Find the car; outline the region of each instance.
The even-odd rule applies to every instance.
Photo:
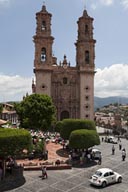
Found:
[[[93,148],[91,152],[92,158],[93,160],[97,160],[101,159],[101,151],[99,149]]]
[[[109,136],[107,139],[108,144],[109,143],[116,144],[118,143],[116,138],[112,136]]]
[[[114,137],[109,137],[109,142],[113,144],[117,144],[118,143],[116,138]]]
[[[99,169],[93,174],[89,180],[91,185],[105,187],[110,184],[115,183],[121,183],[122,181],[122,175],[118,174],[120,173],[115,172],[111,169],[107,168],[101,168]]]

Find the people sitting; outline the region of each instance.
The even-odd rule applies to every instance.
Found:
[[[58,158],[55,162],[55,164],[56,166],[60,165],[60,160]]]

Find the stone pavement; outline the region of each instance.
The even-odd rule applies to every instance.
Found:
[[[104,192],[128,192],[128,158],[127,156],[126,161],[123,162],[121,158],[121,152],[119,149],[118,144],[115,144],[116,152],[115,150],[115,155],[112,155],[111,152],[112,144],[105,143],[101,143],[101,145],[96,147],[101,150],[101,151],[103,155],[103,160],[102,165],[97,165],[85,167],[73,168],[70,170],[65,170],[47,171],[48,173],[48,179],[46,179],[42,180],[41,175],[41,171],[24,171],[24,177],[22,178],[11,178],[6,182],[2,182],[0,185],[0,192],[8,191],[15,192],[100,192],[101,190]],[[114,184],[102,189],[103,188],[94,187],[90,186],[89,181],[88,181],[90,177],[99,167],[107,167],[111,168],[115,171],[119,172],[123,177],[123,182],[120,184]],[[122,143],[128,153],[128,140],[122,139]]]
[[[66,161],[68,158],[68,154],[65,149],[64,151],[62,145],[53,143],[51,142],[50,142],[46,145],[46,149],[48,150],[48,161],[50,162],[54,162],[58,159],[62,161]],[[17,163],[22,165],[23,163],[27,163],[31,162],[27,159],[23,160],[18,160]],[[39,159],[35,159],[30,161],[33,163],[37,163],[46,162],[43,160],[39,161]]]

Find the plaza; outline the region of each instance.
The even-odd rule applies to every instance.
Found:
[[[24,171],[24,176],[22,179],[19,177],[15,178],[11,178],[5,181],[0,184],[0,192],[8,191],[17,192],[97,192],[101,191],[106,192],[128,192],[128,160],[127,156],[125,161],[122,161],[121,152],[118,145],[119,144],[115,144],[115,155],[112,155],[112,144],[103,142],[101,142],[101,145],[97,146],[96,147],[101,150],[102,154],[102,163],[103,164],[99,165],[96,164],[92,166],[78,167],[79,168],[72,167],[72,169],[68,170],[49,170],[47,171],[48,175],[48,179],[46,179],[42,180],[41,175],[41,171]],[[115,184],[105,187],[107,188],[102,188],[94,187],[90,185],[89,180],[90,176],[99,168],[101,168],[102,167],[106,167],[110,168],[119,173],[122,174],[123,178],[123,182],[119,184]],[[122,145],[126,150],[126,153],[128,150],[128,140],[124,139],[121,139]]]

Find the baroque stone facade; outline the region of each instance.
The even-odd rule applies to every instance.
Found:
[[[34,37],[33,36],[35,47],[35,55],[34,66],[35,82],[33,79],[32,85],[32,89],[33,93],[44,94],[51,96],[56,107],[57,111],[57,119],[61,120],[65,118],[74,118],[89,119],[94,120],[94,84],[95,66],[94,62],[95,56],[95,42],[96,42],[93,38],[93,19],[88,14],[86,10],[83,11],[83,15],[79,18],[77,22],[78,26],[78,35],[77,40],[75,44],[76,48],[76,66],[71,66],[67,59],[65,54],[63,61],[57,64],[57,57],[53,56],[52,47],[54,39],[51,34],[51,22],[52,14],[47,11],[44,4],[41,11],[36,14],[36,24],[37,22],[36,33]]]

